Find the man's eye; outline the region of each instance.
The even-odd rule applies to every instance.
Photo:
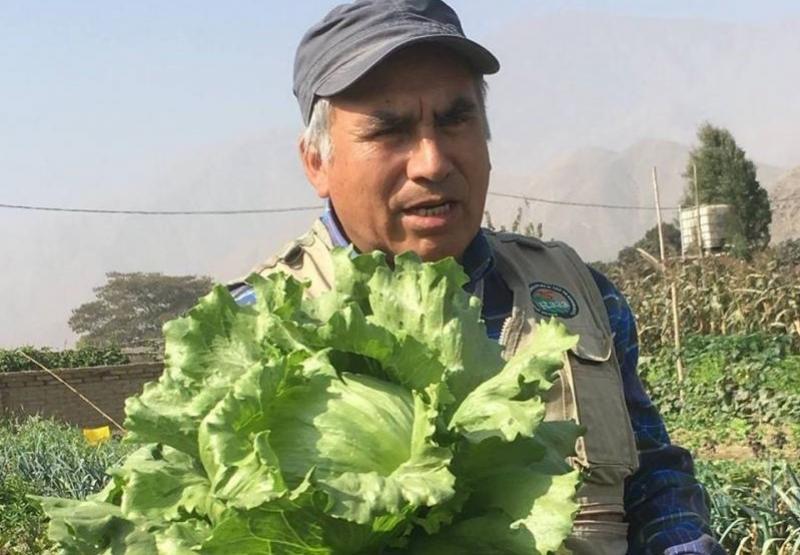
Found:
[[[439,124],[442,127],[453,127],[461,125],[469,122],[473,117],[469,114],[460,114],[456,115],[450,116],[441,120]]]
[[[388,127],[375,130],[369,134],[369,139],[389,138],[398,137],[404,134],[407,131],[403,128],[399,127]]]

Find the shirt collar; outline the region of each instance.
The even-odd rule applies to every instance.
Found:
[[[495,261],[491,246],[483,231],[479,230],[464,252],[462,259],[462,266],[469,279],[466,289],[472,293],[477,285],[495,266]],[[350,243],[343,230],[330,200],[328,199],[323,213],[320,218],[330,236],[334,247],[348,247]]]
[[[320,218],[330,236],[333,247],[346,247],[350,245],[350,243],[343,231],[334,210],[330,199],[327,198],[324,212]]]

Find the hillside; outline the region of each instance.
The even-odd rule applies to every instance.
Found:
[[[771,228],[772,242],[777,243],[787,239],[800,239],[800,219],[797,215],[800,211],[800,165],[781,176],[769,190],[770,196],[773,203],[773,219]],[[791,199],[778,202],[779,199]]]
[[[520,18],[486,41],[503,64],[500,73],[491,77],[488,103],[493,132],[495,166],[520,175],[529,175],[555,156],[583,145],[599,145],[619,151],[643,137],[657,137],[687,144],[693,142],[697,126],[705,121],[728,128],[751,158],[789,169],[800,161],[800,144],[797,140],[797,123],[800,119],[800,103],[795,101],[800,73],[796,69],[800,53],[800,20],[760,25],[746,25],[715,22],[614,16],[586,12],[544,15],[540,17]]]
[[[690,147],[671,141],[647,139],[638,142],[619,152],[607,149],[587,148],[576,150],[556,158],[529,179],[497,173],[493,176],[491,191],[520,194],[559,201],[653,207],[652,166],[658,167],[661,202],[664,207],[664,221],[671,221],[678,216],[674,207],[679,204],[685,182],[682,176]],[[584,258],[591,260],[605,260],[613,258],[622,247],[632,244],[657,222],[654,210],[619,210],[532,203],[524,208],[523,218],[543,225],[545,237],[563,240],[573,245]],[[506,223],[515,213],[521,201],[490,196],[486,206],[496,223]],[[757,164],[759,181],[769,191],[783,170],[763,164]]]

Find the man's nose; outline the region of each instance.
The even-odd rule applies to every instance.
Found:
[[[419,138],[410,154],[407,166],[407,177],[411,180],[417,182],[431,182],[435,183],[443,181],[448,177],[453,168],[453,164],[443,146],[441,139],[433,132],[424,134]]]

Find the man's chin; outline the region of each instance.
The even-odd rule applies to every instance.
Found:
[[[421,258],[424,262],[434,262],[448,257],[452,257],[460,261],[462,255],[466,246],[456,245],[450,242],[440,242],[428,240],[424,240],[404,250],[411,250]]]

